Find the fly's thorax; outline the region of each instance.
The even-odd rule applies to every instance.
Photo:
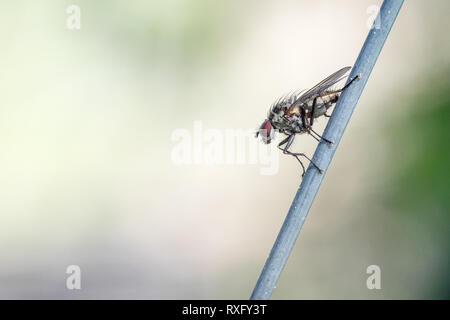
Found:
[[[280,118],[276,121],[272,120],[272,123],[275,129],[279,130],[278,131],[286,133],[286,132],[297,133],[304,131],[302,124],[301,118],[297,115],[290,115],[292,116],[285,115],[284,117]]]
[[[271,105],[271,107],[269,111],[269,114],[273,114],[275,118],[277,116],[282,117],[285,113],[286,115],[286,110],[296,102],[297,100],[301,95],[304,90],[300,91],[296,91],[281,97]]]
[[[296,104],[291,105],[287,110],[286,113],[291,116],[296,115],[300,115],[300,106]]]
[[[274,106],[276,107],[272,107],[269,111],[268,118],[269,119],[274,122],[282,122],[284,117],[286,113],[286,108],[283,106]]]

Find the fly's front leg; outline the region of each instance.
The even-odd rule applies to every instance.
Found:
[[[278,144],[278,148],[283,151],[284,154],[288,154],[293,156],[298,160],[301,165],[303,171],[302,176],[303,177],[305,173],[305,168],[302,162],[298,157],[299,156],[294,155],[287,150],[291,145],[293,142],[295,135],[296,134],[292,134]],[[281,148],[282,144],[283,145],[286,144],[285,148]]]
[[[323,173],[323,170],[318,167],[310,158],[303,153],[294,153],[288,150],[289,148],[292,144],[294,140],[296,134],[292,134],[292,135],[288,137],[281,142],[279,143],[278,148],[283,151],[284,154],[292,155],[293,156],[299,161],[301,165],[303,170],[302,177],[304,176],[305,172],[305,168],[299,157],[300,156],[304,157],[311,162],[316,169],[321,173]],[[280,147],[283,145],[285,144],[287,145],[283,148]]]

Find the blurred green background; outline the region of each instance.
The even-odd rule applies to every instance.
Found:
[[[329,74],[354,62],[367,34],[372,5],[381,5],[381,1],[212,1],[208,0],[132,1],[17,1],[0,3],[0,144],[0,298],[117,299],[248,299],[299,184],[300,168],[292,158],[280,156],[280,169],[276,175],[261,176],[258,165],[175,165],[171,160],[171,134],[180,127],[192,131],[194,120],[200,120],[206,129],[256,129],[263,120],[272,101],[287,91],[310,87]],[[407,0],[404,5],[359,102],[272,298],[277,299],[423,299],[450,298],[449,257],[449,167],[450,105],[449,96],[450,44],[446,35],[449,1]],[[82,268],[82,290],[66,290],[66,267],[75,264]],[[375,264],[381,267],[381,290],[366,289],[366,267]],[[74,4],[81,8],[81,30],[68,30],[66,7]],[[294,148],[312,154],[315,146],[313,138],[297,138]],[[317,129],[322,131],[327,122],[321,119]]]

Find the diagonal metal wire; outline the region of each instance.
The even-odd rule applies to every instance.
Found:
[[[326,172],[356,105],[385,42],[403,3],[403,0],[385,0],[382,5],[374,24],[368,35],[359,55],[348,78],[351,79],[359,73],[362,77],[357,80],[342,93],[324,132],[323,137],[334,142],[331,146],[323,140],[319,143],[312,160],[324,170],[323,175],[310,164],[295,197],[280,231],[255,287],[250,299],[254,300],[267,299],[271,296],[274,288],[291,252],[300,231]]]

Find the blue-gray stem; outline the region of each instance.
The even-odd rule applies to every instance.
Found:
[[[360,74],[361,78],[357,80],[342,93],[324,132],[323,136],[335,143],[331,145],[322,140],[317,147],[312,160],[325,172],[321,173],[310,164],[295,197],[277,238],[258,280],[250,299],[269,299],[281,273],[286,263],[314,199],[346,127],[388,35],[402,5],[404,0],[385,0],[361,50],[348,79]]]

